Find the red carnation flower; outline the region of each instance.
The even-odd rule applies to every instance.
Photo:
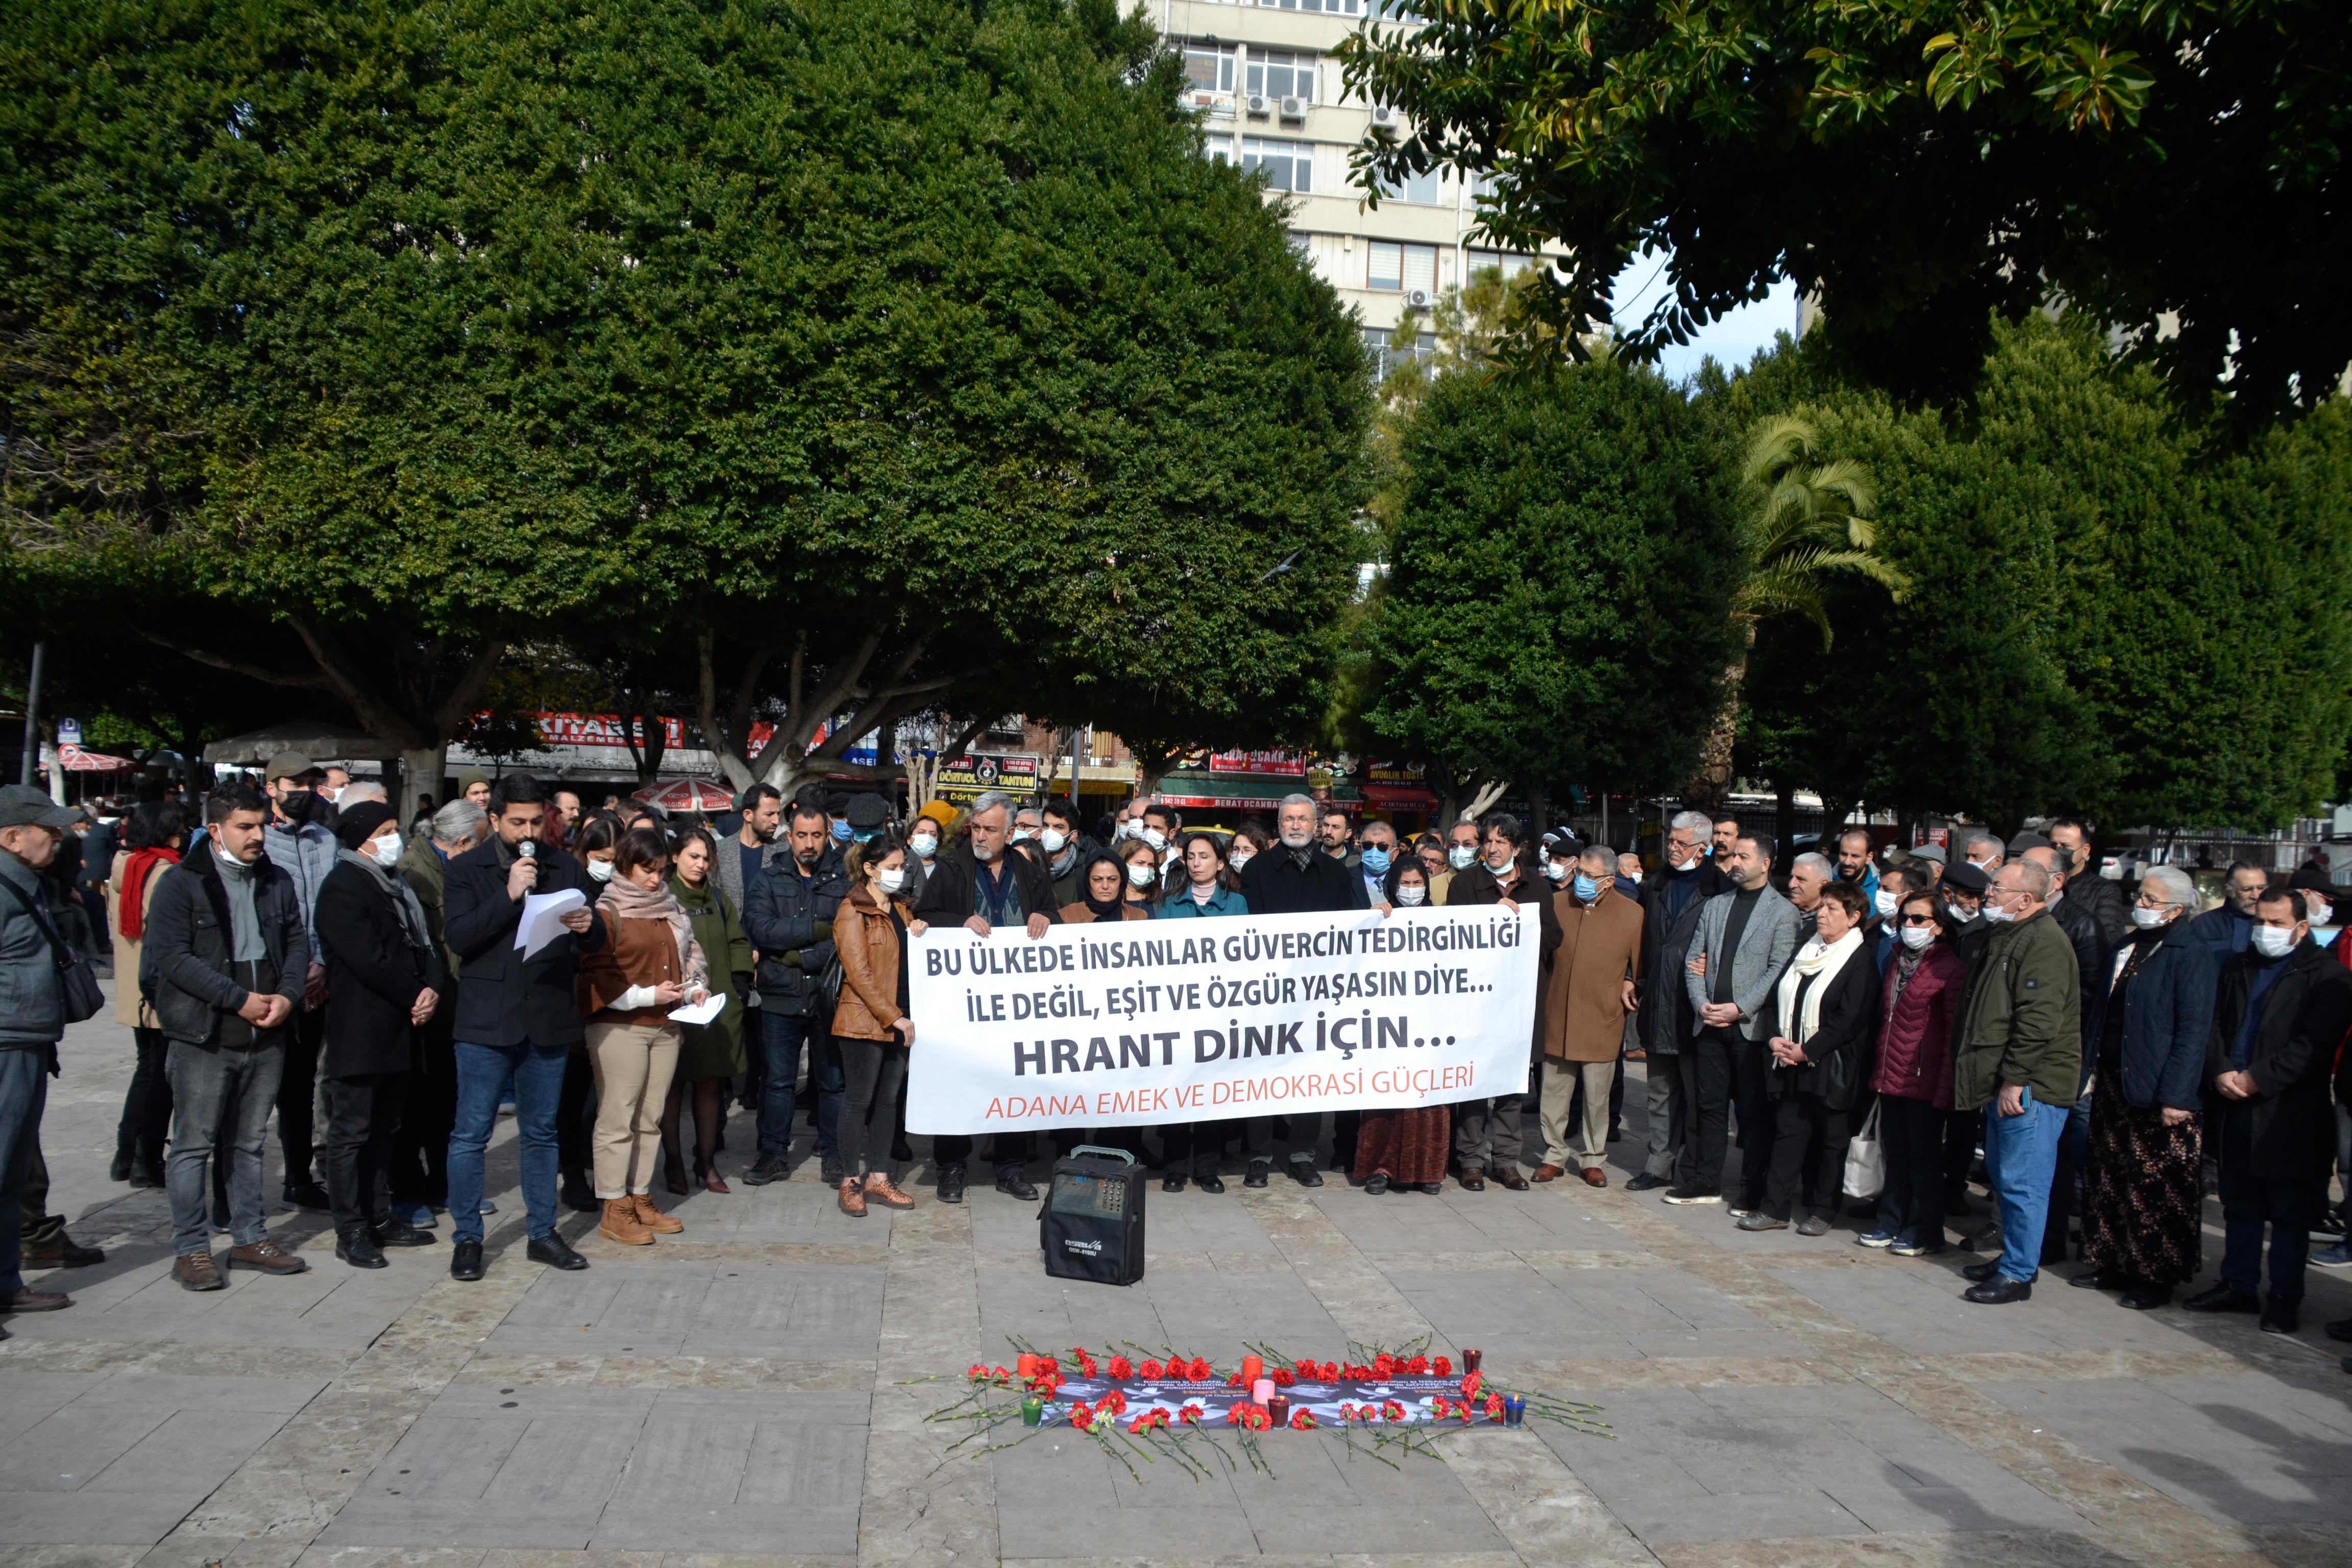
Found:
[[[1486,1396],[1484,1406],[1484,1413],[1489,1420],[1502,1420],[1505,1415],[1505,1405],[1503,1397],[1499,1393],[1491,1393]]]
[[[1190,1426],[1197,1426],[1206,1413],[1206,1406],[1197,1402],[1189,1402],[1181,1407],[1178,1413],[1178,1419]]]
[[[1294,1386],[1297,1380],[1297,1374],[1287,1368],[1276,1367],[1269,1370],[1268,1376],[1280,1389]]]
[[[1396,1363],[1391,1354],[1384,1352],[1377,1355],[1372,1364],[1372,1372],[1376,1378],[1386,1379],[1394,1375],[1396,1369]]]
[[[1131,1363],[1122,1356],[1114,1356],[1108,1364],[1109,1374],[1113,1379],[1122,1381],[1134,1377],[1136,1370]]]
[[[990,1376],[989,1368],[976,1363],[970,1367],[968,1373],[969,1380],[975,1382],[984,1381]]]
[[[1384,1404],[1381,1408],[1381,1416],[1384,1421],[1395,1423],[1405,1420],[1405,1411],[1403,1405],[1399,1402],[1391,1400]]]
[[[1146,1360],[1138,1370],[1140,1376],[1147,1381],[1159,1381],[1164,1374],[1161,1363],[1155,1360]]]
[[[1311,1411],[1304,1407],[1294,1409],[1289,1421],[1290,1428],[1297,1430],[1314,1430],[1320,1425]]]
[[[1195,1358],[1190,1363],[1187,1372],[1188,1379],[1194,1381],[1208,1380],[1212,1376],[1213,1369],[1204,1358]]]
[[[1071,1425],[1083,1431],[1091,1429],[1094,1419],[1094,1413],[1090,1406],[1084,1402],[1074,1404],[1070,1413]]]
[[[1443,1355],[1435,1358],[1431,1369],[1436,1376],[1445,1377],[1452,1375],[1454,1368],[1450,1358]]]
[[[1483,1383],[1483,1373],[1475,1371],[1465,1374],[1461,1383],[1461,1390],[1465,1398],[1475,1398],[1478,1394]]]
[[[1097,1407],[1099,1411],[1112,1415],[1124,1414],[1129,1405],[1123,1394],[1114,1389],[1104,1394],[1097,1403]]]
[[[1321,1364],[1319,1371],[1320,1381],[1328,1383],[1339,1381],[1341,1376],[1341,1370],[1338,1363],[1326,1363]]]
[[[1431,1370],[1429,1358],[1423,1355],[1416,1355],[1406,1363],[1404,1370],[1409,1375],[1426,1375]]]

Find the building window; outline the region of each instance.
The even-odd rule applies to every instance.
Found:
[[[1425,19],[1412,5],[1412,0],[1368,0],[1367,8],[1369,15],[1376,20],[1419,24]]]
[[[1298,97],[1310,103],[1315,102],[1317,58],[1314,54],[1252,47],[1246,64],[1246,92],[1276,98]]]
[[[1392,330],[1366,327],[1363,333],[1365,342],[1374,360],[1377,378],[1384,382],[1398,367],[1416,360],[1426,362],[1434,358],[1435,332],[1427,331],[1420,332],[1412,343],[1399,343]]]
[[[1232,92],[1234,82],[1235,49],[1234,46],[1188,41],[1184,48],[1185,73],[1189,85],[1195,90]]]
[[[1444,203],[1443,176],[1440,171],[1433,170],[1409,175],[1400,183],[1383,178],[1379,184],[1383,199],[1415,205],[1439,205]]]
[[[1229,163],[1234,162],[1234,137],[1231,134],[1211,133],[1204,138],[1204,153],[1213,161]]]
[[[1294,254],[1311,266],[1313,262],[1313,236],[1300,231],[1289,231],[1287,237],[1289,246]]]
[[[1243,138],[1241,166],[1245,170],[1264,170],[1269,188],[1303,194],[1312,193],[1313,144],[1307,142],[1248,136]]]
[[[1262,7],[1321,13],[1339,16],[1354,16],[1364,15],[1367,9],[1367,0],[1256,0]]]
[[[1369,243],[1369,288],[1377,290],[1424,291],[1433,297],[1436,285],[1438,247],[1373,241]]]
[[[1486,249],[1473,249],[1465,252],[1466,271],[1472,275],[1488,268],[1497,268],[1506,281],[1513,279],[1534,264],[1534,258],[1525,254]]]

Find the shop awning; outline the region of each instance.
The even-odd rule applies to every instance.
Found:
[[[1367,784],[1360,788],[1365,804],[1377,809],[1423,812],[1433,811],[1439,804],[1434,792],[1422,786],[1378,784]]]
[[[1315,793],[1301,790],[1301,781],[1276,777],[1216,776],[1188,773],[1165,774],[1158,785],[1157,797],[1180,809],[1254,812],[1271,816],[1279,801],[1293,793]],[[1327,798],[1318,795],[1318,802],[1352,813],[1360,810],[1361,797],[1354,786],[1334,785]]]
[[[66,743],[58,747],[57,754],[59,764],[66,772],[125,772],[137,770],[141,764],[130,759],[88,750],[77,744]]]

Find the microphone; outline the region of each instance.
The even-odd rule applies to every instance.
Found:
[[[517,845],[517,852],[526,859],[536,859],[537,840],[524,839]]]

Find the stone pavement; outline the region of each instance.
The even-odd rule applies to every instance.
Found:
[[[2315,1270],[2299,1339],[2265,1338],[2247,1321],[2124,1312],[2107,1297],[2049,1283],[2026,1305],[1982,1309],[1958,1300],[1964,1254],[1907,1262],[1853,1247],[1850,1227],[1816,1240],[1736,1233],[1719,1207],[1672,1209],[1613,1185],[1370,1197],[1343,1184],[1151,1197],[1150,1274],[1129,1290],[1047,1280],[1036,1255],[1034,1207],[978,1188],[968,1204],[845,1220],[810,1171],[783,1184],[677,1202],[687,1232],[640,1250],[599,1242],[586,1215],[565,1219],[593,1268],[566,1276],[525,1262],[509,1122],[494,1152],[490,1278],[471,1287],[446,1279],[446,1245],[398,1253],[382,1272],[338,1264],[322,1215],[278,1215],[272,1231],[313,1266],[290,1280],[237,1273],[226,1292],[192,1296],[173,1285],[163,1201],[104,1178],[131,1053],[128,1031],[95,1021],[68,1038],[45,1130],[58,1207],[107,1262],[36,1279],[74,1290],[71,1310],[11,1320],[0,1354],[0,1563],[63,1568],[572,1568],[1191,1564],[2315,1564],[2352,1561],[2352,1385],[2316,1325],[2352,1311],[2352,1279]],[[945,1462],[933,1410],[973,1360],[1010,1361],[1006,1334],[1054,1347],[1128,1341],[1232,1358],[1244,1337],[1321,1359],[1429,1333],[1444,1351],[1479,1345],[1500,1377],[1602,1404],[1613,1439],[1547,1427],[1454,1436],[1445,1462],[1375,1463],[1325,1436],[1270,1435],[1276,1477],[1131,1478],[1091,1445],[1050,1433],[992,1458]],[[1639,1148],[1639,1089],[1632,1095],[1623,1160]],[[738,1115],[730,1169],[752,1139]]]

